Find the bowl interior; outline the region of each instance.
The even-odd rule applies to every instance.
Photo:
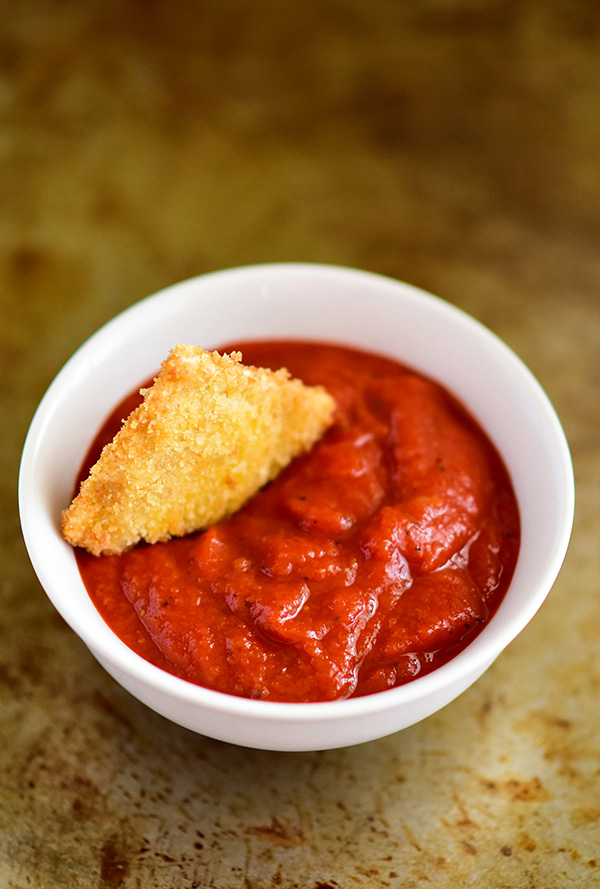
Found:
[[[194,343],[210,349],[241,339],[296,338],[344,343],[388,355],[436,379],[453,392],[480,423],[503,456],[518,496],[522,525],[522,545],[515,576],[501,608],[485,631],[452,662],[407,686],[374,697],[395,696],[395,707],[419,694],[418,689],[439,688],[455,681],[459,674],[483,670],[529,621],[551,588],[566,551],[573,518],[573,481],[571,460],[562,428],[543,390],[518,358],[488,330],[454,307],[418,289],[376,275],[335,267],[290,264],[249,267],[208,275],[178,284],[133,306],[102,328],[76,352],[51,385],[31,424],[22,459],[19,492],[22,527],[32,563],[45,590],[60,613],[103,662],[114,662],[118,670],[135,673],[140,680],[175,688],[167,675],[152,669],[121,644],[97,614],[82,585],[72,551],[59,534],[58,523],[61,509],[70,501],[75,475],[95,433],[118,400],[153,374],[175,343]],[[202,701],[225,697],[191,686],[184,691]],[[265,702],[237,702],[229,697],[226,708],[265,707]],[[375,706],[365,698],[346,703],[366,710]],[[270,705],[285,710],[296,705]]]

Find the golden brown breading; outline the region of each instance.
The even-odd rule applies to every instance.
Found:
[[[199,530],[236,511],[267,482],[271,480],[295,457],[312,447],[332,421],[335,403],[325,388],[306,386],[283,369],[275,371],[241,365],[241,353],[221,354],[178,344],[165,361],[151,388],[142,391],[145,401],[131,413],[111,443],[107,445],[69,508],[62,513],[61,530],[71,545],[82,546],[95,555],[121,552],[142,540],[152,543]]]

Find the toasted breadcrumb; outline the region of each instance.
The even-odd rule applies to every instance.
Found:
[[[106,446],[69,508],[62,513],[61,529],[69,544],[83,547],[95,555],[120,553],[142,540],[153,543],[199,530],[233,513],[298,455],[312,447],[332,421],[336,402],[322,386],[307,386],[283,369],[274,371],[242,365],[242,353],[220,354],[189,345],[177,345],[167,358],[150,388],[143,390],[144,402],[130,414],[111,443]]]

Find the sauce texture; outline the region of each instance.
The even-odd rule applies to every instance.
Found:
[[[395,362],[379,356],[332,345],[297,342],[231,343],[223,351],[242,350],[244,363],[276,369],[283,366],[307,384],[323,384],[338,402],[335,423],[311,452],[299,458],[234,515],[200,533],[149,546],[142,544],[120,555],[95,557],[76,549],[80,572],[91,599],[107,623],[128,646],[152,663],[194,683],[234,695],[278,701],[321,701],[373,693],[400,685],[439,666],[465,647],[493,615],[508,587],[518,555],[520,535],[518,507],[506,469],[487,436],[444,388]],[[81,473],[83,477],[141,397],[136,393],[119,406],[96,438]]]

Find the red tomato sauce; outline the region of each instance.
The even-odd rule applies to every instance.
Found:
[[[389,359],[346,348],[303,342],[232,343],[224,351],[242,350],[245,363],[274,368],[285,367],[308,384],[324,384],[338,402],[334,424],[310,453],[299,458],[234,515],[200,533],[152,546],[141,544],[119,556],[94,557],[77,549],[78,566],[90,597],[107,623],[126,644],[150,662],[194,683],[234,695],[278,701],[322,701],[372,693],[400,685],[441,665],[465,647],[496,611],[514,572],[520,538],[518,507],[506,469],[486,435],[446,389]],[[100,432],[81,471],[84,475],[140,398],[137,392],[120,405]]]

